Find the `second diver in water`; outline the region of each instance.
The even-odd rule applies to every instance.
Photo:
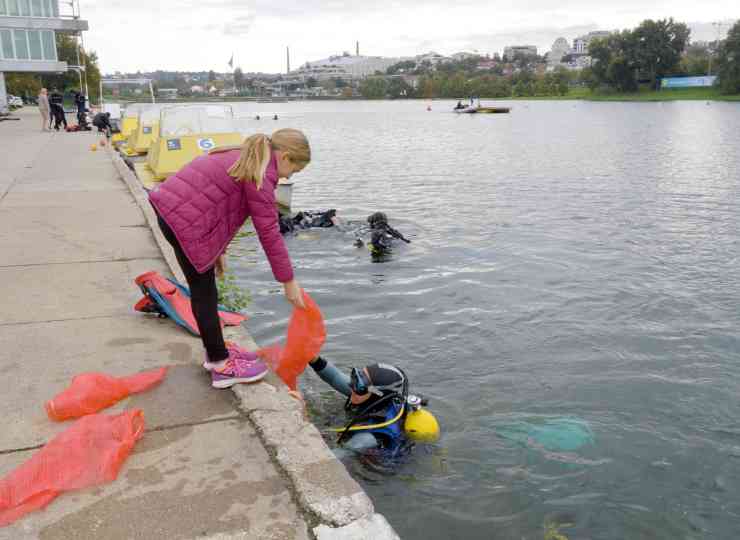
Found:
[[[302,211],[293,216],[279,214],[280,229],[282,234],[287,234],[310,228],[321,228],[336,227],[341,230],[354,232],[355,237],[354,246],[361,247],[367,245],[373,255],[378,256],[385,255],[391,252],[395,241],[400,240],[406,243],[411,243],[401,232],[389,225],[387,215],[382,212],[376,212],[367,217],[366,223],[362,223],[355,227],[356,222],[343,223],[336,214],[336,209],[316,211]]]
[[[410,441],[433,442],[439,437],[439,426],[433,415],[423,408],[427,401],[409,393],[408,378],[402,369],[392,365],[380,363],[352,369],[349,376],[320,356],[309,364],[320,378],[346,397],[345,408],[351,418],[345,427],[333,429],[338,434],[338,443],[345,448],[361,453],[376,449],[394,454],[407,447]]]

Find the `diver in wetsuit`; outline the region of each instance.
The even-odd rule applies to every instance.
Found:
[[[327,228],[337,225],[338,219],[336,216],[336,209],[330,209],[325,211],[306,211],[298,212],[295,216],[283,215],[278,212],[278,217],[281,234],[291,233],[297,230],[319,227],[320,228]]]
[[[369,365],[363,368],[353,368],[348,376],[322,357],[317,357],[310,365],[319,377],[340,393],[348,397],[344,407],[352,417],[346,427],[340,430],[338,442],[344,447],[359,452],[364,452],[371,449],[381,449],[394,452],[402,448],[407,441],[404,429],[404,422],[409,410],[408,380],[404,372],[398,367],[382,363]]]
[[[374,256],[384,255],[391,252],[394,240],[399,239],[406,243],[412,243],[407,239],[398,231],[389,225],[386,214],[382,212],[376,212],[368,216],[367,220],[369,227],[370,238],[369,247]],[[360,248],[363,244],[362,239],[358,236],[354,244]]]
[[[323,211],[307,211],[299,212],[294,216],[278,214],[278,218],[281,234],[293,233],[303,229],[336,227],[344,232],[349,232],[348,226],[354,228],[355,241],[354,245],[361,248],[367,242],[369,249],[374,257],[381,257],[390,253],[396,239],[408,243],[412,243],[398,231],[389,225],[387,215],[382,212],[376,212],[367,217],[366,223],[357,226],[357,222],[342,222],[336,214],[336,208]]]

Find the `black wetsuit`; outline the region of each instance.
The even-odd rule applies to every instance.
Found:
[[[98,128],[98,132],[104,132],[109,139],[112,131],[112,127],[110,123],[110,113],[97,113],[94,117],[92,123],[94,126]]]
[[[293,217],[278,214],[281,234],[287,234],[298,230],[318,227],[321,228],[326,228],[334,226],[333,218],[336,216],[336,209],[330,209],[325,211],[305,211],[299,212]]]
[[[49,101],[52,115],[54,119],[54,129],[59,130],[60,125],[63,125],[66,130],[67,124],[63,106],[63,95],[58,92],[53,92],[49,97]]]

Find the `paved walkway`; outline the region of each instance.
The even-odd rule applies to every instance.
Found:
[[[308,527],[285,477],[279,473],[232,392],[211,390],[209,378],[198,366],[202,350],[198,339],[187,335],[170,322],[136,314],[131,307],[140,296],[132,281],[138,274],[151,269],[170,274],[142,212],[105,151],[90,152],[89,147],[98,138],[90,133],[41,133],[35,109],[19,113],[23,121],[0,123],[0,291],[0,367],[4,376],[0,394],[3,428],[0,432],[0,478],[70,423],[55,424],[46,418],[42,404],[66,386],[75,374],[95,370],[121,375],[164,365],[173,365],[165,382],[158,388],[118,404],[112,411],[139,406],[145,412],[147,432],[113,484],[62,495],[47,508],[0,530],[0,539],[11,539],[228,538],[309,539]]]

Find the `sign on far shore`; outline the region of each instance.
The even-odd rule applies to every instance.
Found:
[[[678,88],[701,87],[709,87],[713,86],[717,78],[716,76],[694,76],[690,77],[666,77],[661,80],[661,88]]]

